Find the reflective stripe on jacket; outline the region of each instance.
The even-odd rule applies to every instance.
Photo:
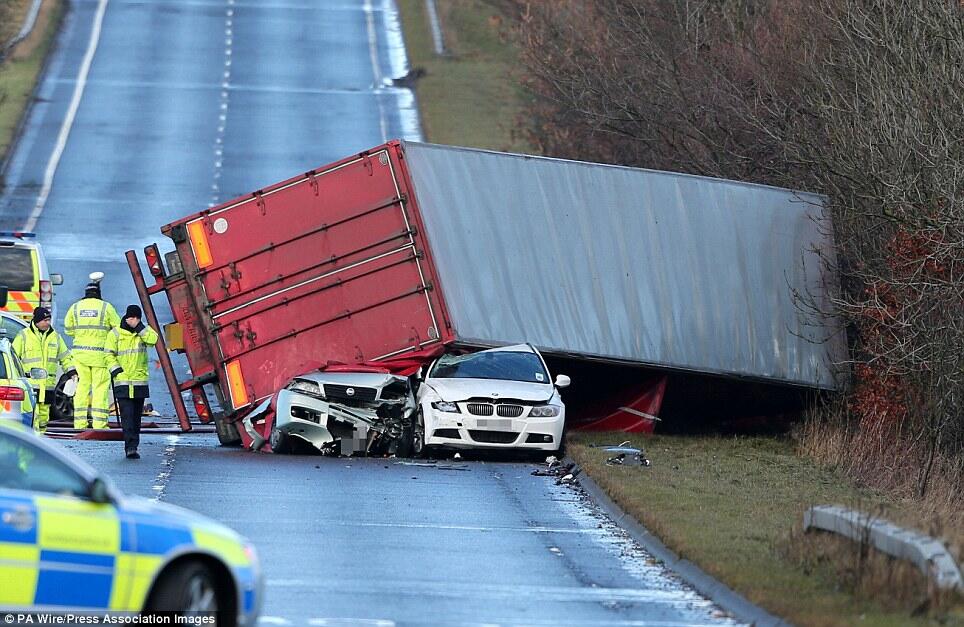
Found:
[[[31,325],[20,332],[13,341],[12,346],[28,374],[31,369],[38,368],[45,369],[48,373],[46,379],[31,379],[31,384],[38,388],[43,384],[48,391],[54,389],[57,383],[58,366],[65,371],[72,370],[72,356],[61,336],[52,328],[45,333],[41,332],[32,322]]]
[[[75,362],[90,367],[106,367],[107,359],[104,351],[108,335],[113,328],[119,326],[120,319],[116,311],[110,303],[96,298],[84,298],[69,307],[65,320],[65,333],[73,338],[72,353]]]
[[[106,345],[107,367],[112,371],[119,368],[123,370],[114,379],[115,394],[128,398],[140,398],[147,397],[149,393],[147,386],[149,377],[148,362],[148,347],[156,345],[159,336],[150,326],[145,326],[140,332],[136,333],[120,327],[112,329],[108,336]]]

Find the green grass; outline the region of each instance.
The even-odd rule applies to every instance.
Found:
[[[841,584],[839,559],[800,559],[801,553],[813,551],[815,546],[799,532],[804,511],[813,504],[837,504],[872,512],[886,512],[906,506],[857,487],[840,476],[796,454],[789,442],[771,438],[670,437],[576,432],[569,436],[569,453],[611,497],[678,554],[696,564],[755,603],[797,625],[919,625],[936,624],[923,617],[912,617],[909,609],[890,609],[874,601],[873,597],[853,595]],[[649,468],[606,466],[606,452],[587,446],[591,443],[617,443],[628,439],[645,450],[653,465]],[[951,622],[964,618],[958,613],[943,617]]]
[[[63,2],[56,2],[52,10],[48,9],[42,15],[35,28],[43,29],[38,37],[32,37],[20,44],[14,54],[0,65],[0,156],[6,155],[17,127],[27,107],[42,68],[44,60],[59,26],[60,20],[63,13]]]
[[[514,72],[517,64],[516,50],[501,39],[501,18],[483,0],[437,0],[449,55],[441,58],[434,53],[424,0],[398,0],[410,63],[413,69],[421,69],[426,73],[415,83],[425,138],[431,142],[517,152],[532,152],[532,147],[514,132],[523,109],[525,95]]]

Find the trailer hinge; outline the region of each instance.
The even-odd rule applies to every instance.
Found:
[[[231,288],[230,282],[227,277],[223,271],[221,271],[220,274],[221,279],[220,284],[221,289],[225,292],[226,295],[230,295],[230,286]]]
[[[173,227],[170,232],[170,237],[175,244],[182,243],[188,240],[186,225],[180,224]]]
[[[249,342],[252,349],[255,345],[255,341],[257,337],[257,334],[251,330],[250,325],[245,336]]]
[[[230,325],[234,327],[233,335],[239,342],[243,342],[244,334],[240,329],[239,321],[235,321]]]
[[[356,349],[355,358],[356,363],[361,363],[365,361],[364,356],[364,354],[360,347],[356,345],[355,348]]]
[[[315,196],[319,196],[319,184],[317,178],[316,172],[313,170],[306,173],[307,178]]]
[[[254,193],[255,199],[256,197],[256,202],[262,216],[266,216],[266,204],[261,191],[259,191]]]
[[[364,162],[364,166],[367,171],[369,176],[373,176],[373,168],[370,155],[366,155]]]
[[[231,270],[231,277],[234,281],[239,283],[239,289],[240,287],[240,279],[243,275],[237,269],[236,262],[230,262],[228,265]]]

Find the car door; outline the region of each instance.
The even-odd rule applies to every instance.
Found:
[[[88,481],[67,463],[37,444],[36,436],[0,430],[0,528],[0,605],[103,609],[110,607],[121,540],[121,528],[116,509],[112,504],[91,502],[87,497]]]

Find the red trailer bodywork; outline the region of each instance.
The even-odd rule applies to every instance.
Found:
[[[294,376],[330,362],[350,364],[395,358],[428,358],[453,339],[445,307],[404,166],[400,143],[393,142],[168,224],[161,231],[173,240],[181,269],[168,267],[168,274],[154,272],[158,284],[148,288],[144,284],[132,252],[127,255],[146,306],[152,293],[166,291],[175,320],[183,328],[183,340],[193,379],[182,383],[167,375],[182,426],[188,426],[180,392],[212,384],[229,418],[271,395]]]

